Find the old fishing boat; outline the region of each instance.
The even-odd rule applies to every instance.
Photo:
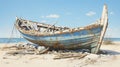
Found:
[[[104,4],[102,16],[99,20],[94,23],[84,27],[71,28],[65,27],[60,27],[53,25],[52,25],[41,23],[36,22],[23,19],[19,18],[16,18],[16,22],[15,25],[18,30],[22,35],[24,38],[31,42],[39,45],[42,46],[48,47],[54,49],[80,49],[85,48],[83,49],[88,49],[92,52],[90,53],[98,53],[99,49],[101,45],[107,28],[108,24],[108,17],[107,6],[105,5]]]

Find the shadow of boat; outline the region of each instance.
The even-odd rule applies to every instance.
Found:
[[[120,55],[120,52],[115,51],[111,50],[102,50],[98,53],[100,54],[111,55]]]

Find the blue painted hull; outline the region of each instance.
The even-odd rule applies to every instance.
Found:
[[[95,27],[97,28],[93,28],[89,30],[82,30],[70,33],[58,34],[53,35],[49,36],[37,36],[33,35],[25,34],[21,32],[21,33],[25,39],[26,39],[32,42],[42,46],[50,47],[56,49],[69,49],[84,48],[91,48],[93,46],[97,46],[97,44],[99,40],[100,35],[102,28],[103,27]],[[90,31],[93,33],[88,32]]]

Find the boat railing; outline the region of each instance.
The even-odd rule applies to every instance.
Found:
[[[20,19],[16,20],[17,25],[16,25],[18,29],[19,27],[19,30],[25,33],[29,33],[31,35],[48,35],[61,34],[69,32],[73,32],[82,30],[87,29],[96,28],[94,27],[100,26],[99,20],[97,21],[96,22],[96,23],[88,25],[89,26],[81,27],[74,28],[62,27],[58,27],[50,25],[40,24],[42,23],[35,23],[37,22],[33,23],[31,21],[25,20],[18,20]],[[22,23],[21,25],[19,24]],[[23,27],[25,28],[22,28]],[[38,28],[35,28],[36,27]]]

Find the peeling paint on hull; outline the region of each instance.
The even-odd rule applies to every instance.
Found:
[[[55,49],[73,49],[86,48],[90,49],[93,44],[96,46],[97,46],[98,40],[100,36],[100,33],[102,29],[102,27],[98,27],[98,28],[91,29],[91,31],[95,34],[91,34],[86,30],[84,30],[76,32],[65,34],[56,35],[50,36],[33,36],[26,34],[24,34],[21,32],[24,38],[28,40],[41,46],[51,47]]]

